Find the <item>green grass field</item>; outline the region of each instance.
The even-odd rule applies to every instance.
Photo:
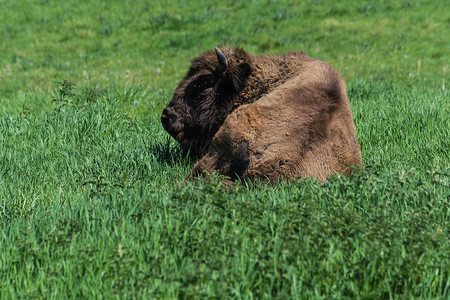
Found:
[[[245,299],[450,299],[450,131],[449,62],[450,6],[447,0],[424,1],[286,1],[90,1],[0,1],[0,299],[120,298]],[[194,163],[182,157],[175,141],[161,128],[159,117],[194,56],[220,45],[239,45],[252,54],[267,53],[277,54],[302,49],[309,55],[329,62],[342,74],[347,86],[365,169],[349,177],[336,176],[321,184],[314,180],[266,185],[242,181],[228,191],[217,175],[210,181],[185,182],[184,178]]]

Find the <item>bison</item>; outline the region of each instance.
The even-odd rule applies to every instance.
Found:
[[[207,51],[193,59],[187,74],[175,90],[172,100],[163,111],[161,118],[164,129],[179,142],[183,153],[198,160],[189,177],[208,176],[215,170],[233,180],[240,178],[259,179],[274,181],[282,179],[313,177],[323,181],[334,173],[350,173],[356,167],[362,165],[359,145],[355,136],[355,128],[346,93],[346,86],[338,73],[327,63],[307,56],[303,51],[289,53],[281,56],[267,55],[252,55],[238,47],[234,48],[226,47],[221,50]]]

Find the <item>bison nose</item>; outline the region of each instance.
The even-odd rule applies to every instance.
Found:
[[[164,109],[162,114],[161,117],[161,122],[163,126],[163,128],[169,132],[170,132],[175,128],[172,128],[174,123],[177,118],[178,115],[176,113],[173,109],[169,107]]]
[[[161,118],[161,122],[164,128],[166,129],[170,120],[170,118],[169,118],[167,109],[165,108],[163,111]]]

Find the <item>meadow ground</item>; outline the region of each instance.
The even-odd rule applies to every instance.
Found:
[[[450,295],[450,145],[449,48],[450,18],[447,0],[428,1],[238,1],[71,1],[55,4],[50,1],[0,1],[0,213],[0,299],[13,298],[279,298],[448,299]],[[335,176],[323,184],[311,179],[268,186],[244,181],[227,191],[216,175],[211,181],[183,182],[193,163],[180,156],[178,145],[163,131],[158,118],[195,55],[221,44],[239,45],[249,52],[278,54],[302,49],[309,55],[329,62],[341,73],[348,86],[348,93],[363,157],[364,170],[349,177]]]

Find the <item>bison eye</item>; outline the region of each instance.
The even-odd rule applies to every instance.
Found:
[[[209,94],[212,90],[216,83],[216,78],[211,74],[207,74],[205,75],[201,75],[190,83],[187,85],[185,92],[185,99],[188,105],[191,106],[198,100],[203,97]]]
[[[209,94],[213,89],[212,87],[208,88],[207,88],[200,93],[201,96],[205,96]]]

